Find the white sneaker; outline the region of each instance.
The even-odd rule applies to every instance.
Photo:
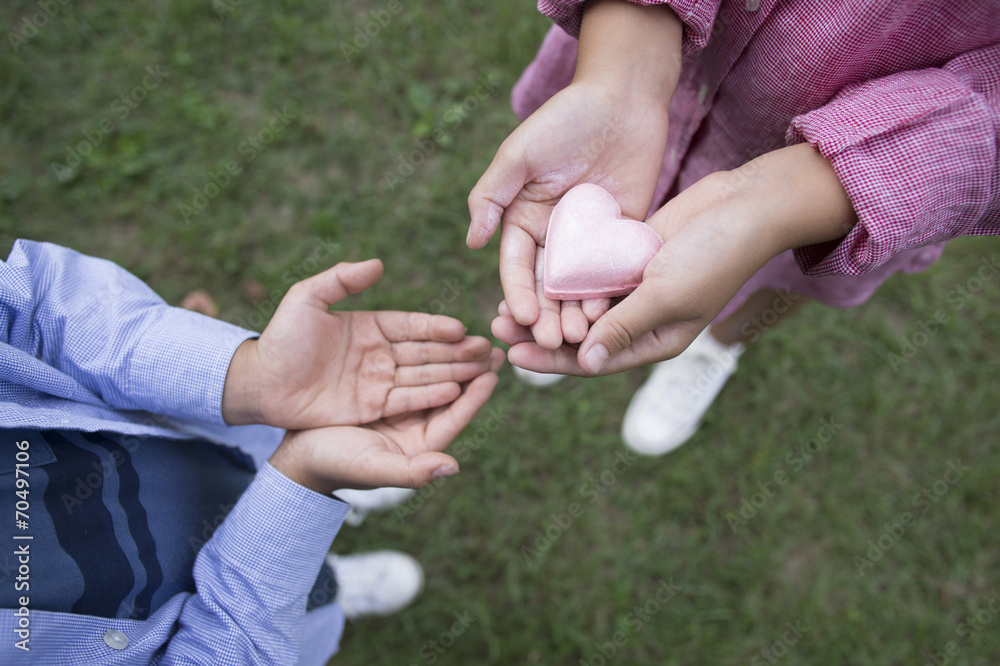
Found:
[[[566,375],[556,374],[540,373],[532,371],[516,366],[512,366],[516,377],[523,382],[532,386],[542,388],[554,385],[564,379]]]
[[[346,618],[352,620],[371,615],[384,616],[398,612],[412,603],[423,590],[424,576],[422,567],[413,557],[397,551],[383,550],[344,556],[330,554],[325,561],[335,571],[338,587],[336,601],[339,603]]]
[[[656,456],[665,454],[679,447],[689,439],[697,429],[703,416],[737,367],[737,361],[744,351],[744,345],[738,343],[730,346],[718,342],[706,328],[685,351],[675,358],[656,364],[649,378],[634,395],[625,414],[622,427],[622,437],[629,448],[643,455]]]
[[[367,490],[344,489],[336,491],[335,495],[352,506],[345,519],[346,523],[353,526],[358,526],[363,523],[368,513],[387,511],[399,505],[411,497],[416,491],[415,489],[405,488],[386,487]]]

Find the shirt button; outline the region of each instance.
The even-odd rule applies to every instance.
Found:
[[[671,165],[675,164],[677,159],[677,152],[675,147],[672,147],[668,154],[668,160]]]
[[[698,103],[703,104],[707,97],[708,92],[708,88],[707,84],[702,84],[699,89],[698,94]]]
[[[760,0],[746,0],[745,8],[749,12],[754,12],[758,10],[760,5]]]
[[[129,640],[127,636],[123,632],[116,630],[108,630],[103,637],[106,644],[110,647],[117,650],[123,650],[128,646]]]

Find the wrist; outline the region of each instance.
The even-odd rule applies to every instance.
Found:
[[[681,43],[683,35],[683,24],[667,4],[643,6],[622,0],[588,0],[585,6],[581,28],[574,82],[600,84],[634,101],[668,107],[678,83],[681,61]]]
[[[312,462],[312,453],[310,448],[303,443],[303,439],[295,432],[287,432],[281,443],[268,461],[271,466],[292,481],[308,489],[323,495],[329,495],[344,487],[328,479],[318,477],[310,472],[315,468]]]
[[[808,144],[796,144],[762,155],[727,174],[733,204],[750,214],[750,218],[757,229],[765,230],[768,237],[779,251],[840,239],[847,235],[857,222],[857,216],[844,188],[828,160]]]
[[[229,425],[241,425],[265,423],[259,386],[259,373],[255,368],[258,339],[247,339],[235,351],[229,366],[224,385],[221,410],[224,421]]]

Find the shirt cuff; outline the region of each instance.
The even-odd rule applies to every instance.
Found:
[[[273,588],[280,588],[290,595],[306,597],[312,588],[325,558],[351,506],[331,496],[323,495],[295,483],[265,461],[248,488],[205,547],[252,579]]]
[[[129,397],[147,411],[225,426],[221,410],[224,385],[230,362],[239,345],[258,334],[219,320],[180,308],[163,307],[146,329],[133,350],[127,368],[127,384],[130,388]]]
[[[628,0],[633,3],[645,6],[663,4],[669,5],[684,23],[684,32],[681,52],[686,55],[698,52],[707,45],[720,4],[720,0]],[[582,19],[584,0],[537,0],[538,11],[550,18],[569,35],[578,38]]]
[[[994,125],[987,102],[946,70],[930,69],[896,74],[847,88],[827,105],[793,119],[787,134],[788,144],[808,142],[830,161],[858,216],[858,222],[843,240],[798,248],[794,253],[800,268],[809,276],[861,275],[872,271],[903,251],[941,242],[962,234],[983,233],[976,226],[984,216],[991,197],[991,183],[996,162]]]

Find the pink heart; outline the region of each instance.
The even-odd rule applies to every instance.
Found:
[[[621,209],[614,197],[599,185],[581,183],[567,192],[553,210],[548,225],[544,258],[544,292],[548,298],[562,300],[576,300],[611,297],[630,293],[641,283],[644,269],[663,244],[657,233],[645,223],[621,218]]]

